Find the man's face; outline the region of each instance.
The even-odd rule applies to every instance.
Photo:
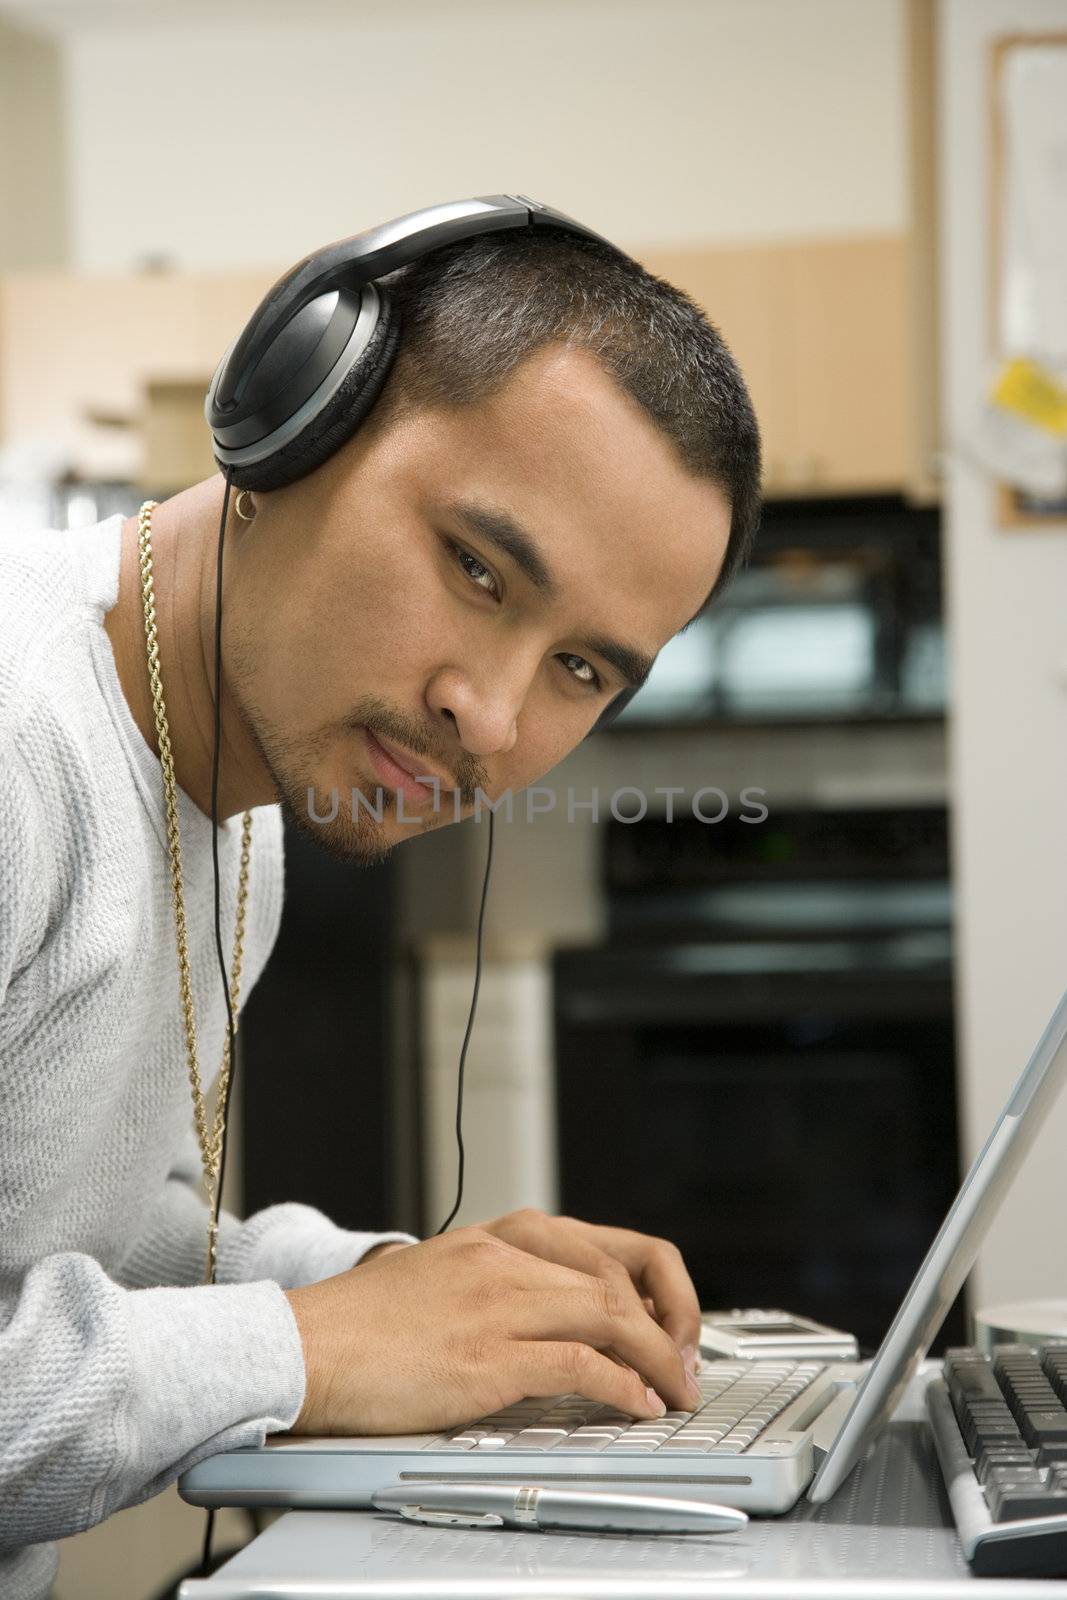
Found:
[[[720,569],[729,533],[730,509],[721,490],[684,469],[666,438],[588,353],[556,345],[527,360],[499,393],[479,405],[418,411],[347,445],[310,477],[286,489],[258,496],[254,523],[236,527],[227,573],[225,648],[228,690],[267,763],[287,811],[319,844],[349,859],[374,860],[403,839],[473,811],[477,789],[491,800],[538,780],[580,742],[606,707],[701,606]]]

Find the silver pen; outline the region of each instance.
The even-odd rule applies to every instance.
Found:
[[[748,1524],[744,1511],[704,1502],[642,1494],[617,1494],[539,1486],[510,1486],[476,1483],[414,1483],[380,1490],[371,1495],[374,1508],[397,1512],[407,1519],[429,1524],[470,1527],[504,1527],[535,1530],[588,1530],[646,1534],[705,1534],[736,1531]]]

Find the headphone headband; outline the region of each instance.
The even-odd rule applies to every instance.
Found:
[[[337,288],[355,289],[384,276],[441,247],[472,236],[526,226],[550,226],[607,244],[599,235],[559,211],[521,195],[491,195],[437,205],[408,214],[313,252],[283,275],[268,292],[226,357],[208,395],[207,419],[215,430],[241,422],[241,400],[264,354],[293,319],[315,299]]]

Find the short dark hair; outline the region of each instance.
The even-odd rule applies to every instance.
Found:
[[[754,411],[742,375],[719,332],[688,294],[658,278],[613,247],[551,229],[525,230],[479,237],[437,250],[384,281],[400,321],[399,353],[375,412],[375,425],[399,412],[435,405],[475,403],[495,393],[523,360],[556,341],[590,351],[669,439],[688,471],[716,482],[731,506],[731,526],[723,565],[704,605],[724,588],[750,551],[760,517],[760,439]]]

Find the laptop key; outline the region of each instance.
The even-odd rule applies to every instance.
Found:
[[[980,1483],[984,1484],[995,1469],[1016,1467],[1027,1468],[1033,1465],[1032,1453],[1025,1449],[1021,1450],[994,1449],[986,1452],[981,1458],[976,1459],[976,1474]]]
[[[1036,1448],[1046,1444],[1067,1444],[1067,1411],[1060,1407],[1056,1410],[1024,1411],[1020,1419],[1020,1429],[1027,1442]]]
[[[1038,1488],[1027,1484],[1019,1485],[1006,1484],[993,1486],[987,1493],[987,1502],[994,1521],[1001,1522],[1033,1517],[1059,1516],[1067,1514],[1067,1492]]]
[[[1027,1485],[1045,1488],[1047,1480],[1047,1474],[1033,1465],[1021,1466],[1010,1465],[995,1466],[987,1475],[986,1482],[987,1491],[990,1487],[1014,1484],[1021,1487]]]

